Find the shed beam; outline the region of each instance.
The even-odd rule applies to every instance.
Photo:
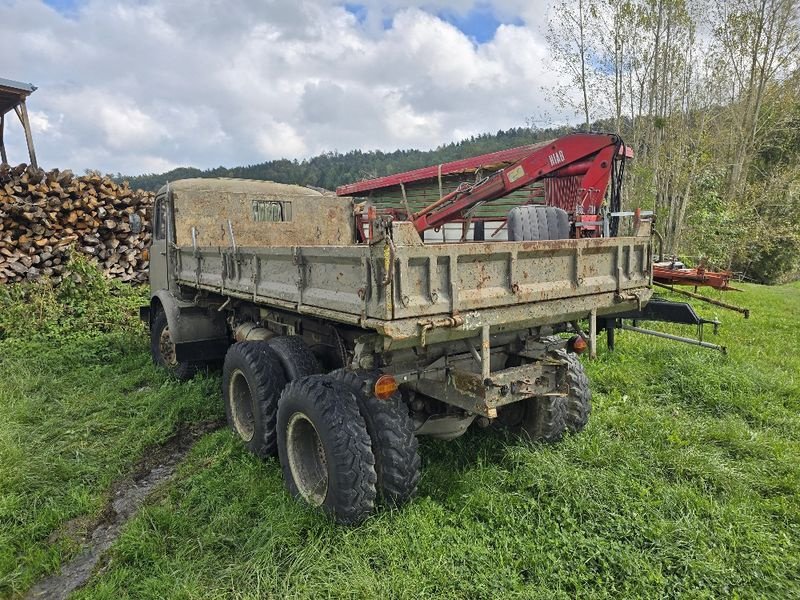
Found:
[[[5,113],[0,116],[0,164],[8,164],[8,162],[5,145],[4,144],[4,135],[5,117]]]
[[[15,106],[15,111],[21,122],[24,130],[29,154],[30,160],[30,165],[35,168],[38,168],[38,165],[34,148],[30,123],[25,100],[23,98],[17,108]]]

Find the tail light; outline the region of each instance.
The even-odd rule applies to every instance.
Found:
[[[384,374],[379,377],[375,383],[374,388],[374,393],[376,397],[382,400],[385,400],[391,397],[398,389],[398,384],[393,375]]]
[[[580,354],[584,352],[588,347],[586,340],[580,335],[576,335],[568,340],[567,346],[567,350],[576,354]]]

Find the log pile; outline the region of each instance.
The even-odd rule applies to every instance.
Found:
[[[149,246],[151,234],[146,212],[153,202],[153,193],[132,190],[98,174],[75,176],[69,171],[33,169],[24,164],[14,167],[2,164],[0,168],[0,283],[46,278],[58,283],[67,272],[68,255],[71,249],[94,258],[109,276],[128,282],[146,281],[148,262],[144,250]],[[139,234],[131,232],[130,215],[138,213],[144,226]]]

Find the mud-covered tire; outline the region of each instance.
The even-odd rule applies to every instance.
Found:
[[[591,412],[591,392],[588,378],[578,356],[560,349],[556,354],[567,362],[567,377],[569,385],[569,395],[565,398],[566,408],[566,429],[572,433],[577,433],[583,430],[588,423]]]
[[[553,356],[565,362],[567,367],[567,379],[569,387],[569,393],[564,399],[566,406],[566,429],[571,433],[577,433],[583,430],[588,423],[592,409],[591,402],[591,391],[588,377],[578,355],[569,352],[563,348],[552,352]],[[549,337],[544,340],[557,340],[557,338]]]
[[[322,368],[309,346],[298,336],[282,336],[272,338],[267,342],[279,357],[286,379],[290,382],[297,379],[322,372]]]
[[[364,386],[365,380],[380,375],[375,373],[360,372],[344,369],[339,369],[328,374],[347,385],[355,394],[361,414],[365,421],[370,438],[373,453],[375,457],[378,497],[381,503],[391,506],[399,506],[406,502],[415,494],[420,476],[421,459],[418,450],[418,441],[414,432],[414,425],[407,407],[398,392],[384,401],[365,391]]]
[[[187,361],[178,361],[175,352],[175,346],[170,337],[166,313],[160,309],[154,316],[150,329],[150,346],[152,359],[155,364],[164,368],[173,376],[182,381],[190,380],[202,367],[202,363]]]
[[[280,398],[277,419],[279,455],[287,488],[294,497],[321,508],[338,522],[345,524],[358,524],[374,510],[376,497],[376,482],[375,461],[366,424],[360,413],[356,397],[347,385],[326,375],[313,375],[293,381],[286,386]]]
[[[497,424],[529,442],[554,443],[561,440],[566,429],[567,408],[565,398],[556,396],[542,396],[529,398],[501,407],[497,419]]]
[[[277,451],[276,418],[279,398],[286,381],[279,359],[275,352],[266,342],[260,341],[234,343],[227,351],[223,368],[223,396],[227,418],[232,431],[240,437],[248,449],[257,456],[264,457],[275,455]]]

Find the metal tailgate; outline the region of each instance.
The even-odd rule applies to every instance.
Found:
[[[454,313],[610,292],[623,292],[628,289],[645,287],[650,284],[651,268],[649,237],[630,237],[524,242],[490,242],[412,246],[398,246],[395,259],[393,318],[398,319],[445,313]]]

